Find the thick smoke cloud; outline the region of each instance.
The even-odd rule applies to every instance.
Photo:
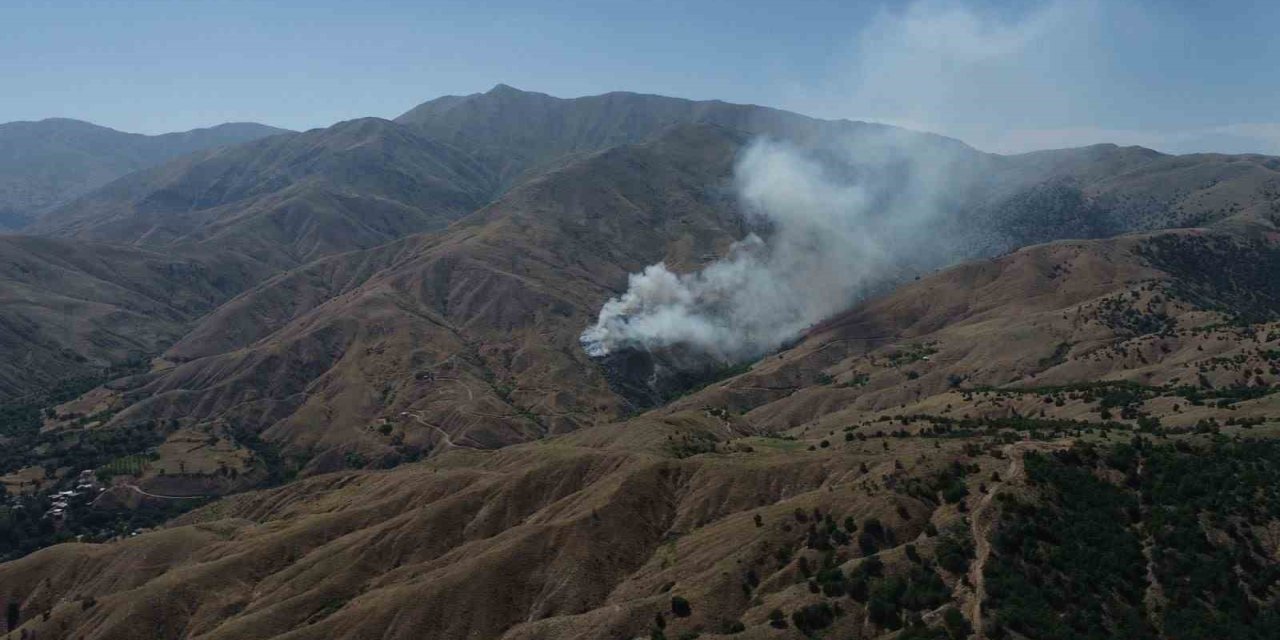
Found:
[[[743,151],[735,168],[734,188],[756,232],[744,238],[722,259],[697,272],[678,275],[659,262],[631,276],[627,292],[605,303],[595,324],[580,336],[586,353],[599,358],[622,349],[661,350],[675,347],[700,353],[725,364],[757,357],[782,345],[816,323],[844,309],[875,286],[938,257],[938,236],[929,228],[941,217],[954,163],[942,144],[929,143],[915,133],[879,129],[817,151],[770,139],[757,140]]]

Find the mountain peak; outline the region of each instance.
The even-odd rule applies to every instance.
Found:
[[[488,95],[513,94],[524,94],[526,92],[511,86],[504,83],[498,83],[485,94]]]
[[[107,128],[90,122],[78,119],[65,117],[49,117],[37,121],[38,123],[54,125],[64,125],[89,126],[99,128]]]
[[[34,132],[102,132],[128,135],[113,129],[82,120],[63,117],[52,117],[39,120],[27,121],[17,121],[0,123],[0,130],[22,130]]]

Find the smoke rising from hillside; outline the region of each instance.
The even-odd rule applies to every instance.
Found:
[[[901,130],[869,129],[814,149],[766,139],[757,140],[743,152],[735,169],[734,188],[757,232],[738,242],[726,257],[695,273],[676,274],[660,262],[632,275],[626,292],[603,305],[596,323],[580,336],[587,354],[599,357],[627,349],[655,351],[677,347],[727,364],[752,359],[773,350],[880,287],[904,275],[993,250],[1002,244],[977,228],[959,227],[958,217],[942,215],[966,199],[966,189],[981,181],[976,156],[958,145]],[[854,65],[842,68],[843,78],[815,89],[843,113],[852,105],[909,125],[982,133],[981,124],[1004,128],[1014,125],[1025,110],[1054,115],[1094,96],[1081,96],[1073,76],[1045,76],[1073,52],[1078,56],[1091,51],[1093,0],[1051,0],[1014,16],[980,9],[960,0],[923,0],[883,12],[869,22],[857,43]]]
[[[596,358],[623,349],[657,350],[674,347],[697,351],[723,363],[740,362],[774,350],[809,327],[845,309],[875,286],[906,270],[934,261],[941,238],[929,231],[943,209],[954,162],[948,147],[907,132],[885,130],[861,135],[846,142],[815,151],[768,139],[757,140],[744,150],[735,166],[734,189],[756,230],[734,245],[727,256],[697,272],[677,275],[660,262],[630,276],[628,291],[604,304],[596,323],[581,335],[586,353]]]

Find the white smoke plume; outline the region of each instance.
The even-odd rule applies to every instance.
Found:
[[[906,131],[878,130],[820,151],[766,139],[756,140],[741,155],[735,169],[734,188],[754,227],[761,230],[736,243],[727,256],[697,272],[677,275],[660,262],[630,276],[628,291],[604,304],[596,323],[581,335],[585,352],[596,358],[627,348],[651,351],[673,347],[694,350],[723,363],[741,362],[775,349],[809,327],[848,307],[868,290],[931,254],[934,243],[928,226],[939,218],[951,162],[946,147]]]
[[[590,356],[604,356],[626,349],[701,354],[725,364],[751,359],[773,350],[879,288],[908,274],[1000,248],[999,239],[985,236],[977,220],[965,217],[959,207],[982,200],[983,167],[977,154],[959,144],[902,130],[865,128],[841,141],[820,141],[821,149],[759,139],[743,152],[736,167],[734,188],[757,232],[741,240],[725,258],[695,273],[678,274],[657,263],[631,276],[628,291],[604,304],[596,322],[580,339]],[[836,65],[842,76],[820,86],[807,102],[818,111],[842,116],[854,107],[877,120],[983,136],[982,122],[1001,129],[1019,125],[1018,116],[1029,110],[1048,118],[1076,106],[1077,76],[1045,75],[1092,48],[1083,46],[1094,34],[1095,0],[1051,0],[1011,15],[981,9],[961,0],[922,0],[879,13],[860,35],[852,65]],[[1095,66],[1083,63],[1067,69],[1087,75]]]

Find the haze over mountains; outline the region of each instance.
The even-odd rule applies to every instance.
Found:
[[[0,124],[0,229],[19,229],[49,208],[61,204],[124,175],[200,150],[243,142],[283,132],[284,130],[253,123],[230,123],[208,128],[153,136],[125,133],[74,119],[55,118],[34,122],[13,122]]]
[[[0,239],[0,393],[18,417],[5,425],[5,484],[32,502],[82,468],[95,469],[109,488],[54,530],[23,538],[8,524],[0,596],[20,604],[17,624],[40,637],[359,638],[543,638],[745,633],[742,637],[802,637],[827,626],[860,637],[889,637],[905,626],[960,637],[955,617],[984,632],[1049,638],[1036,615],[1067,610],[1053,597],[1030,605],[998,590],[1015,576],[1043,571],[992,532],[1026,514],[991,494],[1064,496],[1055,479],[1087,467],[1140,475],[1119,458],[1052,458],[1076,441],[1103,448],[1114,433],[1208,444],[1210,431],[1271,430],[1278,411],[1280,158],[1207,154],[1176,156],[1114,144],[1000,157],[941,136],[867,123],[819,120],[768,108],[624,93],[564,100],[500,85],[483,94],[435,98],[391,121],[369,117],[296,134],[253,125],[150,139],[58,122],[36,147],[53,167],[65,153],[87,158],[57,177],[0,164],[22,233]],[[829,275],[866,281],[825,301],[836,311],[747,361],[702,361],[687,343],[630,343],[603,359],[585,353],[578,338],[637,272],[657,262],[682,275],[720,263],[752,232],[768,247],[779,228],[736,192],[744,151],[763,138],[799,151],[833,184],[857,190],[877,226],[917,213],[927,183],[931,212],[894,241],[872,275],[839,263]],[[1071,629],[1140,627],[1173,639],[1176,583],[1149,597],[1129,580],[1107,591],[1058,564],[1053,583],[1096,594],[1098,615]],[[140,536],[108,542],[118,531],[88,512],[233,493]],[[1123,544],[1175,547],[1138,508]],[[1277,593],[1270,585],[1246,585],[1251,616],[1273,615]],[[1260,539],[1269,522],[1230,516],[1235,539]],[[1275,558],[1241,541],[1231,563],[1277,566]],[[859,579],[893,609],[888,613],[849,585]],[[42,548],[67,530],[87,540]],[[1173,575],[1161,554],[1150,559],[1152,574]],[[1143,485],[1116,483],[1117,505]],[[671,608],[674,594],[693,603],[692,614]]]

